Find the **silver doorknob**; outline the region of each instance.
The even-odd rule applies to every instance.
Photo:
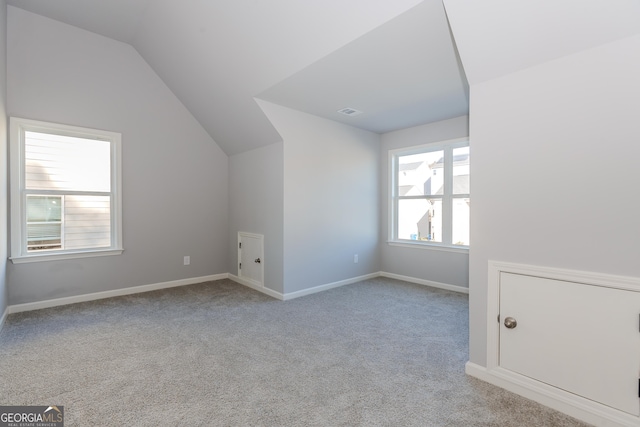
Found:
[[[506,319],[505,317],[504,323],[505,327],[509,329],[514,329],[517,325],[517,320],[511,317],[507,317]]]

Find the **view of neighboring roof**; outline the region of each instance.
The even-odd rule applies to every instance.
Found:
[[[404,171],[415,170],[419,168],[424,162],[423,161],[421,162],[416,162],[401,164],[399,164],[399,171]]]
[[[463,154],[457,154],[453,156],[453,160],[454,166],[457,162],[458,163],[468,164],[469,160],[469,156],[468,152]],[[438,161],[433,164],[434,165],[440,165],[435,167],[442,167],[441,165],[442,165],[444,161],[444,157],[441,157]]]
[[[470,186],[469,185],[469,174],[465,175],[459,175],[453,176],[453,194],[468,194]],[[443,195],[443,186],[436,191],[435,195]]]
[[[401,185],[403,186],[398,186],[399,197],[400,196],[404,196],[415,186],[413,185]]]

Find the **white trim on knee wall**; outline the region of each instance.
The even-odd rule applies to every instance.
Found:
[[[403,281],[418,284],[425,286],[441,289],[462,293],[467,294],[469,293],[469,289],[466,287],[438,282],[406,276],[401,275],[397,274],[384,272],[380,272],[379,276]]]
[[[41,309],[114,297],[134,294],[169,288],[219,280],[227,278],[277,299],[285,301],[347,285],[378,277],[385,277],[436,288],[468,294],[468,288],[436,282],[385,272],[376,272],[314,287],[284,294],[265,287],[254,286],[234,275],[227,273],[184,279],[112,290],[27,303],[8,305],[0,318],[0,332],[9,314]]]
[[[277,299],[285,301],[316,293],[343,286],[379,277],[385,277],[430,287],[468,294],[469,290],[465,287],[437,282],[390,273],[384,272],[378,272],[317,286],[310,288],[283,294],[266,287],[257,286],[235,275],[229,274],[229,279],[255,290],[264,293]]]
[[[228,273],[191,278],[153,284],[130,287],[107,291],[79,295],[21,304],[17,304],[8,306],[6,312],[8,314],[16,313],[47,308],[71,304],[121,296],[146,292],[175,287],[195,284],[228,278]]]

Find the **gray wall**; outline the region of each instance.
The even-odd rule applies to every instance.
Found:
[[[284,293],[291,293],[379,271],[379,251],[378,247],[379,207],[379,135],[266,102],[260,101],[261,106],[283,138],[284,164]],[[358,254],[360,260],[357,264],[353,262],[354,254]]]
[[[470,286],[470,361],[486,367],[487,343],[487,261],[492,260],[640,277],[638,244],[640,233],[637,214],[640,210],[638,195],[640,146],[639,142],[640,130],[640,36],[635,36],[568,56],[476,85],[471,86],[470,123],[472,152],[473,204],[471,223]]]
[[[9,304],[16,304],[228,272],[228,158],[152,70],[131,46],[9,6],[8,13],[8,108],[9,115],[121,132],[123,136],[123,233],[125,253],[119,256],[24,264],[8,265]],[[191,266],[183,266],[183,255],[191,255]]]
[[[283,286],[283,212],[284,207],[283,194],[284,185],[283,178],[284,171],[283,162],[283,143],[277,143],[243,153],[231,156],[229,162],[229,248],[230,258],[228,270],[231,274],[238,274],[237,244],[239,231],[255,233],[264,235],[264,283],[266,287],[280,293],[284,293]]]
[[[6,285],[0,293],[0,306],[23,303],[228,272],[237,273],[237,231],[265,234],[265,286],[285,294],[381,271],[463,286],[466,285],[466,254],[395,248],[380,244],[381,228],[386,230],[386,150],[393,148],[444,139],[466,135],[466,117],[387,134],[382,137],[375,134],[265,102],[258,101],[285,141],[228,158],[131,46],[9,6],[8,28],[7,109],[9,115],[121,132],[123,136],[123,220],[125,253],[119,256],[14,265],[8,263]],[[0,206],[0,223],[6,213],[6,196]],[[182,266],[183,255],[191,255],[191,266]],[[353,263],[353,254],[358,254],[359,262]]]
[[[8,212],[7,190],[8,182],[8,168],[7,159],[8,155],[7,140],[6,88],[6,66],[7,62],[6,49],[6,33],[7,25],[6,12],[7,8],[6,4],[6,0],[0,0],[0,237],[0,319],[4,313],[8,304],[8,290],[6,282],[6,266],[8,254],[8,222],[7,218]]]
[[[419,248],[392,246],[388,244],[390,192],[389,185],[389,150],[403,148],[430,143],[465,137],[469,135],[467,115],[451,119],[383,134],[381,138],[381,151],[380,158],[381,180],[380,184],[381,194],[380,214],[381,218],[381,269],[385,272],[436,282],[464,287],[468,287],[469,252],[463,251],[456,252],[432,248]],[[475,194],[471,195],[475,205]],[[476,178],[472,177],[472,185]],[[472,157],[472,167],[475,162]]]

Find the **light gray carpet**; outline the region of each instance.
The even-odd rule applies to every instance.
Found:
[[[393,280],[378,278],[285,302],[281,302],[227,280],[10,315],[0,336],[0,405],[65,405],[66,426],[454,426],[585,426],[576,420],[465,375],[464,365],[468,358],[468,296]]]

